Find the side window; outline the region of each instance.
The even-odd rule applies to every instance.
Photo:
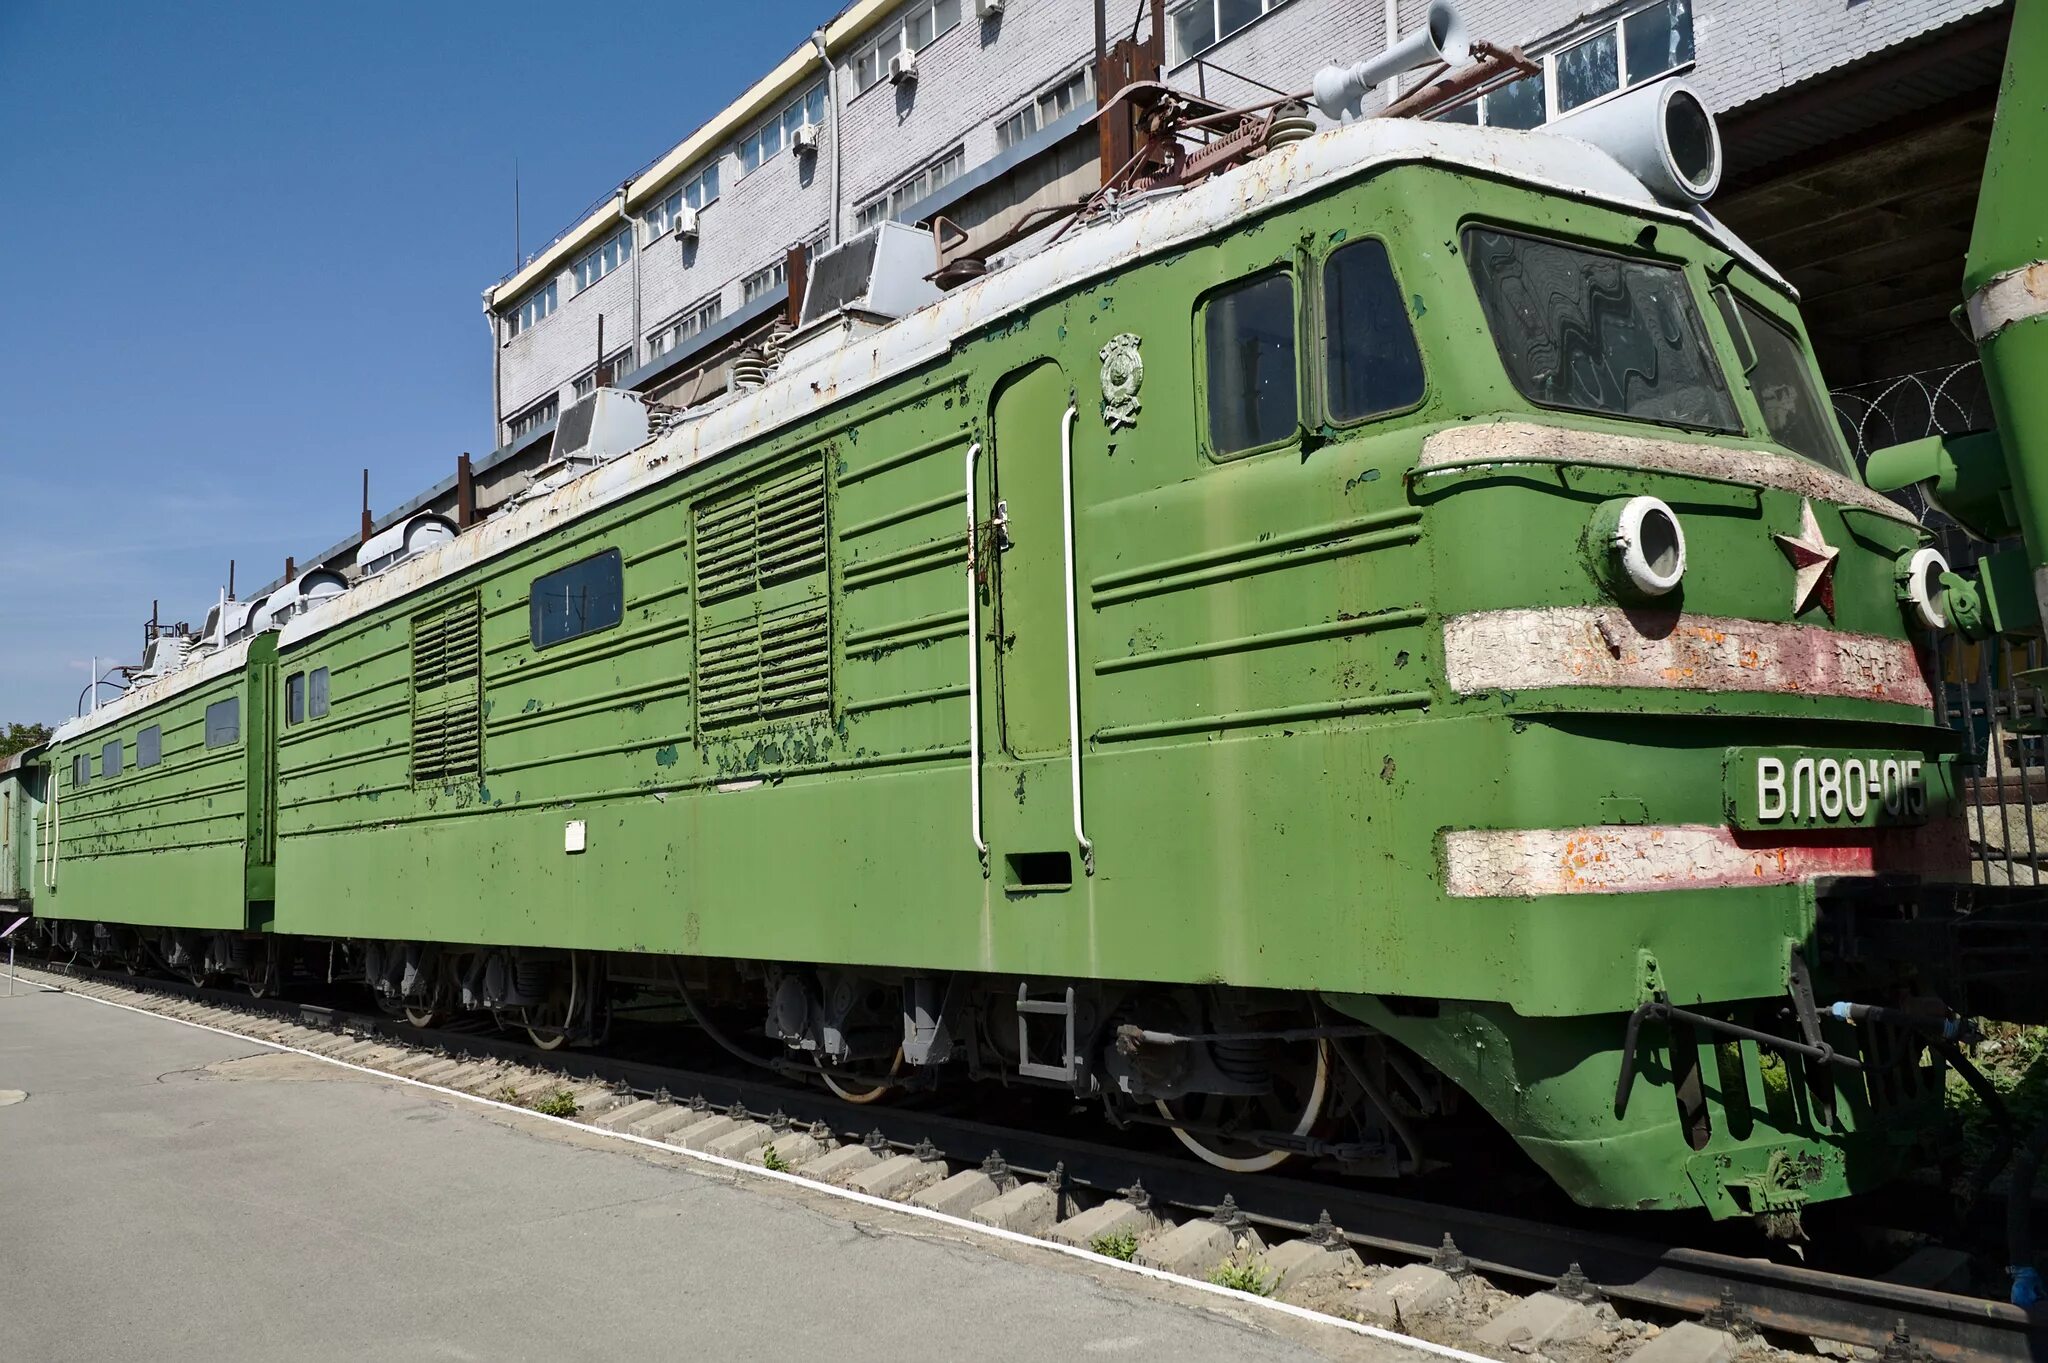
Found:
[[[1794,332],[1747,299],[1738,297],[1735,306],[1744,325],[1741,332],[1749,353],[1744,358],[1746,374],[1773,440],[1840,472],[1853,473],[1833,411],[1815,377],[1811,361]]]
[[[325,717],[329,711],[330,677],[329,669],[323,667],[312,671],[309,676],[308,713],[310,718]]]
[[[205,713],[204,732],[205,746],[210,749],[234,744],[239,741],[239,697],[231,697],[208,706]]]
[[[74,756],[72,774],[72,784],[74,788],[81,788],[89,785],[91,769],[91,759],[89,754],[81,753]]]
[[[1208,431],[1212,453],[1220,457],[1273,444],[1294,435],[1299,425],[1294,291],[1291,276],[1283,272],[1265,275],[1210,294],[1201,305]]]
[[[1405,304],[1383,242],[1367,238],[1341,248],[1329,257],[1323,271],[1323,298],[1326,329],[1326,392],[1331,419],[1347,422],[1404,409],[1420,401],[1424,388],[1422,362]]]
[[[591,633],[617,626],[623,615],[623,593],[621,555],[614,548],[535,579],[530,591],[530,639],[537,651]]]
[[[288,676],[286,683],[286,725],[295,725],[303,722],[306,717],[306,702],[307,698],[306,673],[294,673]]]
[[[136,747],[136,767],[140,769],[158,765],[161,761],[161,748],[162,734],[160,726],[151,726],[143,729],[138,733]]]
[[[101,758],[101,774],[103,778],[114,778],[122,773],[124,761],[123,743],[118,738],[108,742],[103,746]]]

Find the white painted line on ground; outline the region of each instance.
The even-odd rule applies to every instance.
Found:
[[[746,1176],[785,1183],[846,1201],[939,1224],[986,1238],[1018,1244],[1221,1298],[1238,1307],[1258,1308],[1463,1363],[1497,1363],[1483,1356],[1396,1332],[1122,1260],[916,1206],[702,1152],[685,1149],[654,1139],[590,1124],[337,1059],[308,1050],[69,989],[52,991],[322,1062],[449,1097],[645,1147]]]

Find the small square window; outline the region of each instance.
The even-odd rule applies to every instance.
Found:
[[[329,711],[330,676],[329,669],[323,667],[312,671],[309,676],[308,715],[311,719],[325,717]]]
[[[161,761],[162,732],[160,726],[149,726],[138,733],[136,748],[136,767],[140,769],[158,765]]]
[[[286,679],[286,725],[296,725],[304,721],[306,708],[306,677],[304,673],[293,673]]]
[[[231,697],[208,706],[205,712],[204,729],[204,743],[208,749],[232,745],[239,742],[239,697]]]
[[[123,743],[117,739],[103,745],[101,760],[101,774],[103,778],[111,778],[120,775],[123,769],[124,760]]]

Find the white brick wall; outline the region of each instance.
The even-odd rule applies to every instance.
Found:
[[[856,207],[958,143],[970,170],[996,154],[995,126],[1023,103],[1088,60],[1093,48],[1093,0],[1010,0],[1000,18],[983,24],[964,0],[962,23],[921,52],[915,86],[854,89],[853,50],[840,55],[841,230],[850,232]],[[1713,108],[1726,110],[1966,15],[1997,7],[2001,0],[1695,0],[1696,67],[1690,78]],[[735,148],[718,151],[723,194],[702,214],[701,237],[689,247],[667,238],[639,247],[638,339],[715,292],[729,317],[741,304],[739,281],[797,243],[825,235],[830,202],[831,148],[801,158],[786,149],[743,178]],[[1369,56],[1385,47],[1383,0],[1290,0],[1202,55],[1210,62],[1281,89],[1304,90],[1319,65]],[[510,416],[556,388],[568,399],[570,382],[596,359],[596,317],[605,314],[608,351],[634,333],[633,269],[629,266],[572,298],[573,277],[564,269],[558,312],[503,347],[500,413]],[[1539,51],[1584,25],[1634,6],[1569,0],[1458,0],[1472,35]],[[1266,98],[1258,87],[1190,64],[1169,71],[1169,80],[1227,102]],[[1398,0],[1403,32],[1418,26],[1428,0]],[[1112,38],[1136,7],[1112,2]]]

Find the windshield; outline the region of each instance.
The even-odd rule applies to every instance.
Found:
[[[1852,470],[1830,406],[1824,402],[1801,343],[1789,329],[1747,299],[1735,297],[1731,315],[1728,289],[1715,290],[1744,363],[1749,383],[1773,440],[1847,475]]]
[[[1539,405],[1718,431],[1739,431],[1741,424],[1720,369],[1706,341],[1698,309],[1682,270],[1674,265],[1622,257],[1522,235],[1474,227],[1462,234],[1469,269],[1503,363],[1520,393]]]

